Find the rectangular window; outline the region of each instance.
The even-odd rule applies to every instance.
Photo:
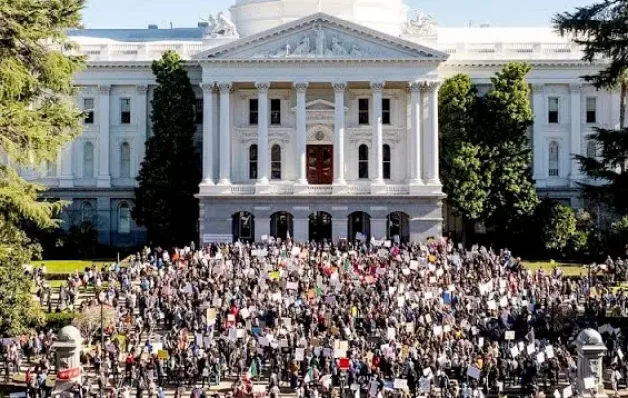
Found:
[[[586,98],[586,123],[596,123],[596,98],[594,97],[590,97]]]
[[[559,98],[557,97],[549,97],[548,102],[548,123],[553,124],[555,124],[559,123]]]
[[[385,125],[390,125],[391,123],[391,100],[386,98],[382,100],[382,123]]]
[[[130,124],[131,122],[131,102],[130,98],[121,98],[120,103],[120,111],[121,109],[120,118],[121,124]]]
[[[258,125],[259,105],[258,99],[249,99],[249,124],[252,125]]]
[[[94,99],[92,98],[84,98],[83,101],[83,110],[85,115],[84,122],[86,124],[93,124],[94,122]]]
[[[203,122],[203,99],[198,97],[195,101],[195,120],[196,124],[202,124]]]
[[[358,100],[358,121],[360,125],[367,125],[370,123],[369,108],[369,99],[365,98],[362,98]]]
[[[270,121],[271,125],[280,125],[281,123],[281,100],[279,99],[271,99],[270,102],[271,113],[270,116]]]

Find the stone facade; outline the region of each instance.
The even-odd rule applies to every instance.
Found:
[[[64,217],[66,226],[89,219],[99,230],[101,243],[122,246],[145,242],[145,233],[130,217],[136,180],[145,151],[145,142],[151,133],[150,119],[152,93],[155,83],[149,63],[171,48],[184,58],[197,95],[197,148],[203,155],[203,176],[198,195],[201,207],[199,236],[229,234],[238,237],[240,228],[234,219],[249,212],[255,222],[254,239],[275,228],[271,215],[278,212],[291,220],[290,234],[301,239],[310,237],[309,216],[313,213],[332,225],[328,236],[354,238],[356,231],[377,238],[391,237],[389,225],[405,239],[439,235],[442,229],[442,193],[438,175],[438,86],[441,81],[458,73],[468,73],[482,92],[488,88],[491,76],[510,60],[525,61],[533,67],[527,78],[532,88],[531,100],[536,120],[529,134],[534,156],[532,168],[539,193],[580,207],[577,186],[583,178],[571,154],[595,155],[596,149],[589,139],[595,127],[617,128],[619,120],[619,91],[597,90],[580,78],[598,70],[599,64],[581,62],[582,50],[548,28],[441,28],[432,17],[421,12],[408,20],[403,0],[375,0],[362,8],[360,0],[316,1],[275,0],[238,0],[231,10],[233,23],[225,15],[210,16],[196,28],[108,30],[82,30],[69,32],[88,59],[88,68],[74,77],[78,87],[77,106],[89,112],[83,134],[60,151],[57,162],[19,171],[24,177],[49,186],[48,197],[73,201]],[[356,218],[371,220],[359,229]]]

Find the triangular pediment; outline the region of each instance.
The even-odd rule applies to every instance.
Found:
[[[335,103],[322,99],[316,99],[306,103],[305,107],[307,111],[335,111]],[[292,107],[292,111],[296,111],[296,107]],[[345,110],[348,110],[348,107],[345,107]]]
[[[240,39],[222,46],[201,53],[195,58],[209,60],[312,60],[322,59],[329,60],[373,59],[382,60],[417,60],[441,62],[447,59],[448,54],[367,28],[323,13],[319,13],[252,36]]]

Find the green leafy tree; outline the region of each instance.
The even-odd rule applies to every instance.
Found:
[[[160,60],[152,62],[152,69],[158,84],[154,91],[151,116],[153,134],[147,142],[146,153],[138,178],[139,185],[135,192],[135,206],[132,213],[138,224],[146,226],[151,243],[167,246],[184,244],[196,239],[196,227],[198,220],[198,203],[195,197],[200,181],[200,167],[199,156],[194,146],[193,137],[196,131],[194,107],[195,103],[195,95],[188,74],[180,57],[174,51],[167,51]]]
[[[62,204],[38,201],[42,188],[22,179],[15,170],[24,167],[37,167],[45,161],[54,161],[61,145],[71,139],[81,131],[80,111],[74,107],[72,99],[75,93],[71,77],[84,66],[83,58],[68,55],[71,45],[67,40],[65,30],[80,27],[80,11],[84,5],[82,0],[5,0],[0,3],[0,148],[2,148],[3,160],[0,164],[0,287],[0,335],[15,335],[43,322],[43,314],[32,298],[30,280],[21,267],[40,253],[39,245],[24,232],[23,225],[31,224],[41,228],[55,228],[60,221],[55,218]]]
[[[470,221],[478,220],[484,212],[486,201],[491,180],[491,167],[482,161],[487,154],[478,143],[475,136],[476,132],[477,90],[468,75],[459,74],[444,81],[439,91],[439,122],[441,138],[441,163],[440,172],[444,190],[448,196],[448,201],[454,213]]]
[[[572,12],[566,12],[558,14],[554,17],[554,25],[562,35],[568,36],[576,43],[582,46],[584,53],[583,57],[585,61],[593,62],[602,58],[610,60],[607,66],[595,74],[584,76],[587,81],[591,81],[597,88],[606,88],[619,85],[621,92],[621,128],[625,127],[626,97],[628,86],[628,0],[603,0],[586,6],[578,7]]]
[[[531,175],[531,164],[532,158],[528,135],[528,131],[534,120],[529,100],[530,90],[525,77],[531,68],[525,63],[511,63],[507,65],[492,78],[492,87],[482,99],[479,108],[477,141],[487,152],[486,163],[491,169],[491,182],[484,215],[489,225],[498,230],[509,227],[511,223],[521,217],[531,214],[539,201]]]
[[[571,207],[561,204],[550,199],[544,199],[536,209],[534,215],[534,226],[537,230],[538,238],[543,250],[563,256],[576,253],[586,246],[588,234],[586,230],[582,230],[578,228],[579,221],[574,211]]]

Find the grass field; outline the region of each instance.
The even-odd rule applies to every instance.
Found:
[[[554,267],[556,266],[560,268],[565,275],[570,276],[586,275],[586,268],[584,268],[582,264],[566,263],[557,262],[553,263],[549,261],[542,261],[536,262],[524,261],[524,266],[529,269],[535,271],[539,269],[542,269],[547,272],[551,272]]]
[[[47,261],[33,261],[31,264],[35,267],[39,267],[43,263],[46,267],[46,272],[49,274],[61,274],[70,273],[76,271],[82,272],[85,268],[90,266],[93,264],[100,268],[104,264],[111,264],[111,260],[107,261],[99,260],[95,261],[83,260],[51,260]]]

